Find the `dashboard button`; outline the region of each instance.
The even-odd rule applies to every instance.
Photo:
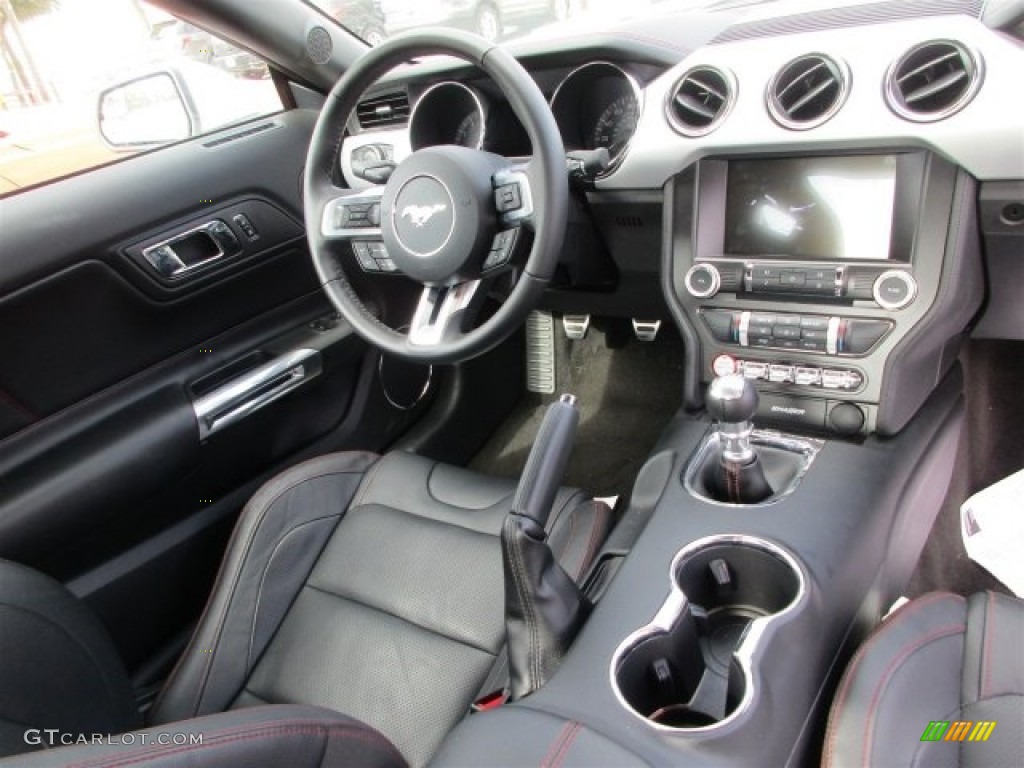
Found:
[[[816,386],[820,384],[821,380],[822,369],[806,367],[796,367],[794,373],[794,383],[801,386]]]
[[[793,366],[778,364],[769,365],[768,380],[774,383],[789,383],[793,381],[794,373]]]
[[[771,337],[773,334],[773,328],[769,325],[762,325],[748,324],[748,337]]]
[[[828,334],[827,329],[818,330],[814,329],[801,329],[801,339],[826,342]]]
[[[802,323],[802,318],[798,315],[777,315],[775,319],[774,325],[779,326],[791,326],[800,327]]]
[[[768,365],[765,363],[751,361],[743,362],[742,368],[742,372],[745,378],[755,380],[761,380],[766,378],[768,374]]]
[[[797,326],[785,326],[776,324],[772,329],[774,337],[781,339],[799,339],[801,336],[801,329]]]
[[[800,340],[800,349],[805,351],[820,352],[827,352],[827,341],[824,339],[810,339],[804,338]]]
[[[806,330],[814,330],[827,331],[829,324],[830,317],[805,315],[801,317],[800,327]]]
[[[771,326],[775,324],[776,320],[776,315],[772,314],[751,312],[749,318],[749,323],[752,325],[756,325]]]
[[[800,348],[800,341],[797,339],[783,339],[779,340],[773,340],[772,345],[781,349],[795,350]]]
[[[807,282],[806,274],[802,271],[783,271],[780,278],[780,284],[788,286],[802,286]]]

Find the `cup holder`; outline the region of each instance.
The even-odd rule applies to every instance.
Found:
[[[752,697],[753,681],[751,665],[754,651],[768,625],[790,611],[805,598],[805,583],[802,569],[788,552],[765,540],[738,536],[717,536],[695,542],[676,555],[671,568],[671,593],[650,624],[627,637],[613,657],[611,672],[612,685],[625,707],[655,726],[674,730],[689,730],[716,727],[741,712]]]

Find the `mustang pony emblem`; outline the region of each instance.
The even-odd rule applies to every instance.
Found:
[[[447,205],[440,204],[422,206],[416,205],[409,205],[404,208],[401,213],[401,217],[405,218],[409,218],[413,225],[417,227],[423,227],[435,213],[443,211],[447,209]]]

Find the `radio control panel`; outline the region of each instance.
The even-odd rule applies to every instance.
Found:
[[[859,265],[806,265],[757,261],[747,262],[723,261],[702,261],[693,265],[684,276],[684,284],[689,295],[698,299],[709,299],[720,293],[789,297],[811,297],[826,302],[837,300],[852,301],[871,301],[885,310],[898,310],[909,306],[917,296],[918,288],[912,272],[904,268],[890,268]]]

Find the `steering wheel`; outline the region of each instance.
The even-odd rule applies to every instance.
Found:
[[[549,106],[533,79],[509,53],[477,36],[455,31],[435,30],[395,36],[361,56],[334,86],[316,123],[308,153],[303,192],[307,235],[315,269],[328,297],[357,333],[378,348],[401,358],[428,363],[454,363],[474,357],[496,346],[522,324],[553,275],[565,233],[568,204],[568,184],[563,143]],[[365,90],[391,69],[412,59],[437,54],[454,56],[478,66],[496,82],[528,133],[534,154],[524,162],[461,146],[439,146],[420,149],[401,162],[383,186],[357,190],[340,189],[332,182],[346,122]],[[423,290],[407,332],[399,333],[378,320],[357,296],[345,272],[362,264],[389,272],[397,271],[422,284]],[[477,327],[473,327],[490,286],[498,276],[518,271],[518,280],[498,310]]]

